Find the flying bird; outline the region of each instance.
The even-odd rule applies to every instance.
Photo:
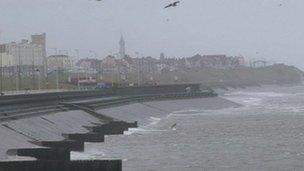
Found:
[[[171,127],[172,130],[176,130],[176,127],[177,123],[174,123]]]
[[[181,1],[176,1],[172,3],[167,5],[166,7],[165,5],[165,8],[174,7],[176,7],[180,2]]]

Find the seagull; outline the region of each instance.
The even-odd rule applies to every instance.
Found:
[[[172,7],[176,7],[180,2],[181,1],[176,1],[164,7],[167,8]]]
[[[176,127],[177,123],[174,123],[171,127],[172,130],[176,130]]]

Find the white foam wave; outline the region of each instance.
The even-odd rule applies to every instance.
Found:
[[[282,112],[286,112],[299,113],[303,113],[304,111],[304,107],[300,106],[299,107],[293,106],[274,106],[271,105],[267,106],[267,109],[272,110],[278,110],[278,109]]]
[[[148,131],[148,130],[141,128],[129,128],[128,131],[124,131],[124,135],[141,134],[142,134]]]
[[[101,158],[105,156],[105,153],[103,151],[93,150],[93,149],[88,151],[82,152],[73,152],[72,150],[71,155],[71,160],[91,160]]]
[[[129,128],[129,129],[128,131],[124,131],[124,135],[140,135],[156,132],[163,132],[167,130],[160,130],[152,129],[136,128]]]
[[[187,110],[184,110],[176,111],[169,114],[173,114],[186,113],[193,113],[200,112],[200,110],[196,109],[191,109]]]
[[[191,109],[187,110],[183,110],[175,111],[169,114],[167,117],[176,116],[189,116],[193,115],[200,114],[204,113],[205,111],[197,109]]]
[[[282,97],[286,94],[274,92],[269,91],[271,92],[252,92],[240,91],[236,91],[238,92],[233,92],[225,94],[225,95],[232,96],[230,95],[235,96],[235,95],[242,96],[248,96],[263,97]]]
[[[150,119],[148,119],[152,122],[148,125],[156,125],[154,124],[160,123],[158,122],[162,119],[160,118],[154,117],[150,117]]]
[[[235,102],[242,104],[246,106],[255,106],[260,105],[262,104],[264,99],[269,98],[273,98],[282,97],[286,95],[286,94],[274,92],[252,92],[240,91],[236,91],[238,92],[233,92],[225,94],[224,97]]]
[[[249,98],[243,98],[242,100],[243,104],[248,105],[246,106],[251,105],[260,105],[261,104],[263,99],[261,98],[247,97]]]

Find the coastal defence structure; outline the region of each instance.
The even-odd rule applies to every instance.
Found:
[[[19,161],[0,162],[0,171],[43,171],[94,171],[121,171],[121,167],[122,163],[121,160],[105,160],[83,161],[62,161],[54,160],[52,161],[25,161],[17,162]]]
[[[119,88],[108,90],[99,90],[84,92],[74,92],[52,93],[29,95],[6,96],[0,97],[0,101],[4,104],[0,116],[0,122],[4,123],[1,125],[20,134],[23,130],[18,129],[15,124],[10,124],[10,121],[17,120],[24,118],[34,118],[38,116],[50,125],[47,129],[56,128],[56,131],[61,134],[57,138],[44,140],[40,138],[41,134],[38,130],[31,133],[21,133],[34,140],[30,141],[36,148],[13,148],[7,149],[7,155],[14,156],[18,156],[35,158],[37,160],[23,161],[8,161],[0,162],[0,171],[25,171],[29,170],[34,171],[39,170],[52,171],[56,170],[67,171],[93,171],[97,170],[112,171],[118,171],[122,170],[122,161],[118,159],[114,160],[73,161],[71,161],[70,152],[75,151],[81,152],[84,151],[84,142],[105,142],[105,135],[115,135],[122,134],[130,128],[134,128],[138,127],[137,121],[133,122],[128,122],[115,118],[109,117],[95,111],[97,109],[145,101],[159,100],[180,99],[208,97],[212,97],[217,95],[212,91],[200,91],[200,84],[181,84],[179,85],[170,85],[156,86]],[[51,113],[53,113],[52,108],[64,111],[75,110],[80,110],[91,116],[92,120],[82,124],[80,129],[84,129],[88,131],[59,132],[62,123],[56,123],[45,117],[48,111],[41,112],[42,108],[49,108]],[[22,107],[27,107],[34,106],[27,114]],[[12,113],[13,108],[17,107],[21,108],[17,111]],[[39,133],[38,137],[34,136],[35,132]],[[71,116],[73,115],[73,111],[71,111]]]

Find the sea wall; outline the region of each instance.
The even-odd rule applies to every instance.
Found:
[[[0,162],[0,171],[52,171],[121,171],[121,167],[122,165],[121,160],[106,160],[98,161],[100,160],[95,160],[93,161],[23,161],[19,162],[15,161],[11,162]]]
[[[65,139],[63,134],[85,134],[91,131],[85,127],[93,128],[97,125],[103,124],[98,118],[79,110],[73,110],[75,111],[62,112],[54,114],[45,115],[21,119],[13,121],[2,122],[0,128],[0,160],[17,160],[24,159],[17,156],[8,156],[6,152],[10,149],[31,148],[42,148],[34,144],[30,143],[30,141],[61,141]],[[98,110],[97,112],[117,119],[129,122],[138,121],[139,126],[142,126],[151,123],[151,118],[159,118],[166,117],[169,113],[180,110],[201,109],[207,108],[212,109],[231,107],[239,105],[219,97],[211,97],[209,98],[187,99],[177,100],[155,101],[149,102],[135,103],[119,106]]]

